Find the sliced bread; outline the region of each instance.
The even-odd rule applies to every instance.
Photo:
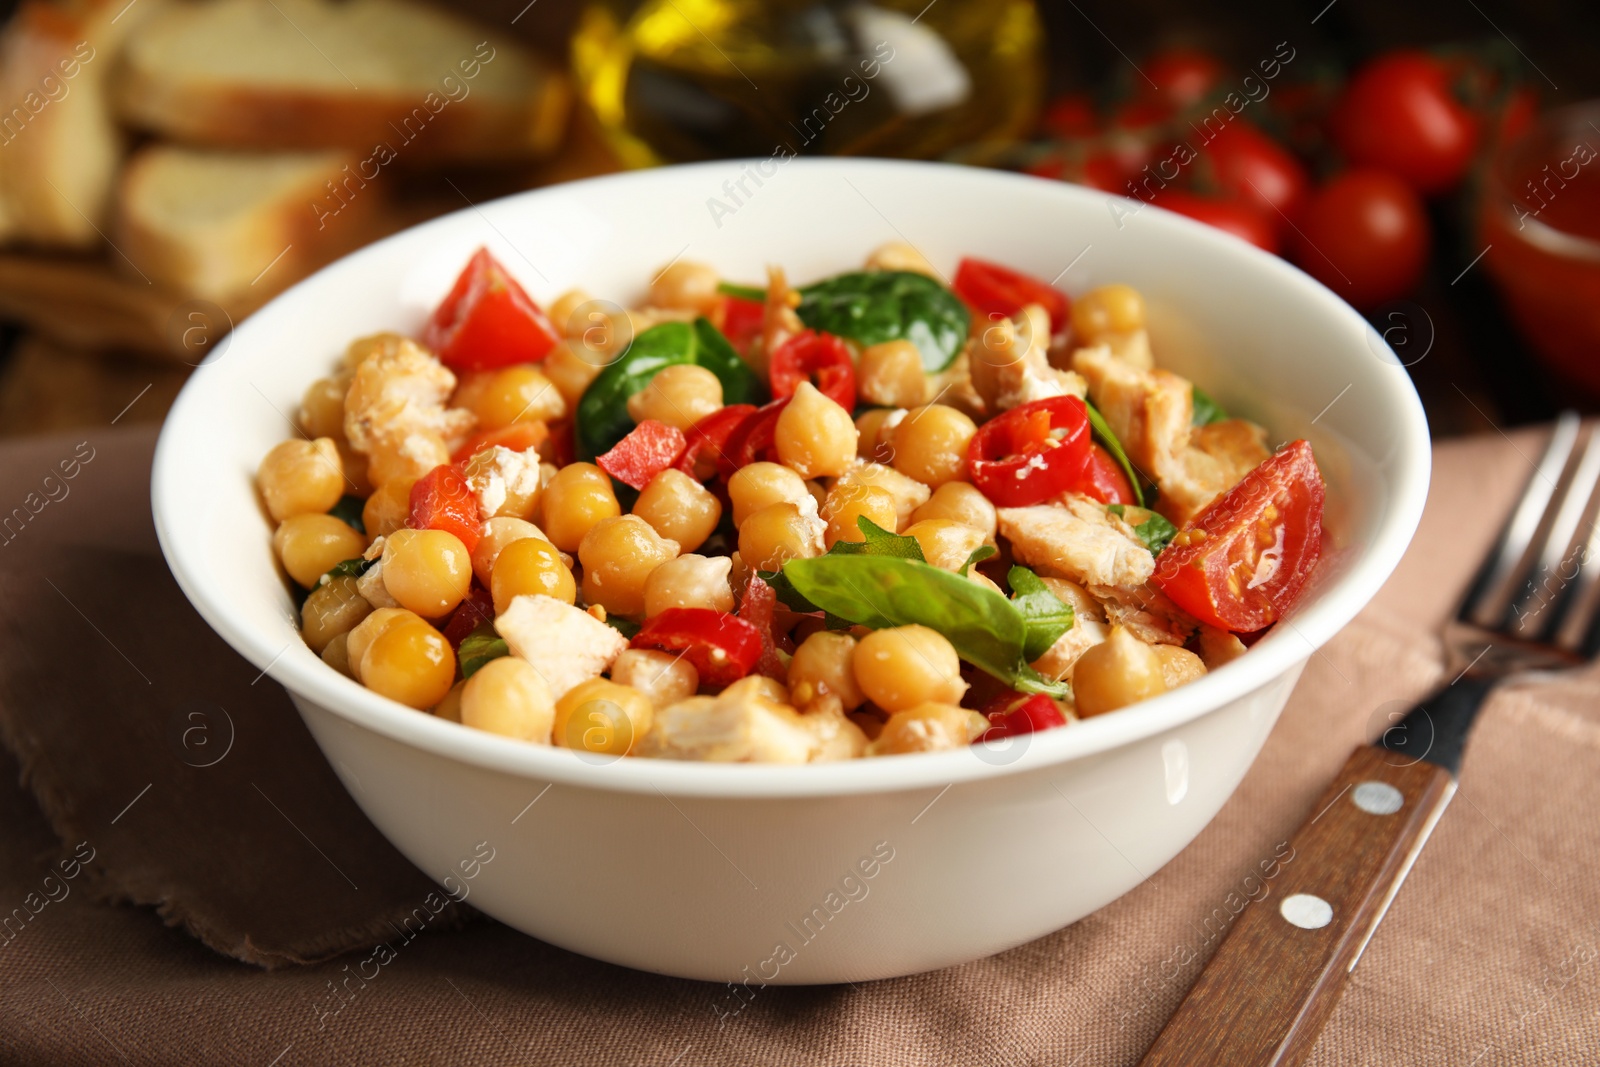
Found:
[[[122,115],[132,124],[173,139],[203,145],[250,149],[343,148],[371,153],[380,144],[405,160],[495,160],[524,158],[549,151],[561,137],[569,94],[564,83],[513,41],[441,9],[409,0],[215,0],[175,4],[148,21],[128,44],[117,95]]]

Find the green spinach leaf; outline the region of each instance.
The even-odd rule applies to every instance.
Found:
[[[1134,532],[1153,556],[1159,554],[1177,534],[1177,529],[1172,523],[1159,513],[1141,508],[1129,508],[1120,504],[1107,505],[1108,511],[1123,518],[1134,528]]]
[[[670,365],[692,363],[710,369],[722,383],[724,404],[764,403],[768,395],[766,386],[740,357],[724,336],[707,320],[701,317],[692,324],[677,322],[660,323],[638,335],[626,351],[597,375],[578,402],[576,413],[576,441],[581,458],[590,460],[610,449],[632,429],[634,424],[626,409],[627,399],[645,388],[657,372]]]
[[[1007,581],[1013,593],[1012,602],[1022,616],[1026,630],[1023,654],[1025,660],[1030,663],[1042,656],[1054,643],[1075,624],[1073,609],[1053,593],[1033,571],[1021,566],[1013,566],[1008,573]]]
[[[469,678],[479,669],[492,660],[509,654],[509,649],[505,640],[498,635],[489,623],[476,628],[463,639],[458,649],[458,661],[463,679]]]
[[[639,624],[624,617],[607,613],[606,623],[630,640],[638,633],[641,628]]]
[[[1225,420],[1230,417],[1223,408],[1196,384],[1192,389],[1192,412],[1191,425],[1197,427]]]
[[[940,282],[919,273],[900,271],[861,271],[836,275],[800,289],[801,301],[796,313],[808,327],[845,337],[865,346],[902,338],[915,344],[921,355],[925,372],[943,371],[965,347],[971,318],[964,303]]]
[[[720,294],[754,302],[764,302],[768,292],[764,287],[743,285],[729,282],[719,282],[717,290]]]
[[[963,565],[957,573],[964,577],[969,576],[970,569],[975,565],[997,554],[995,546],[986,544],[979,546],[972,551]]]
[[[342,561],[326,572],[325,577],[330,580],[347,577],[352,578],[358,578],[365,574],[377,561],[357,557]]]
[[[828,555],[868,555],[910,559],[926,562],[918,540],[912,537],[896,534],[880,527],[864,516],[858,516],[857,525],[864,535],[864,540],[858,542],[840,540],[829,551]]]
[[[1139,478],[1120,442],[1095,406],[1085,399],[1085,405],[1094,435],[1118,463],[1131,485],[1137,505],[1143,506],[1144,498]]]
[[[360,533],[366,534],[363,517],[363,511],[365,503],[364,498],[346,494],[327,513],[345,522]]]

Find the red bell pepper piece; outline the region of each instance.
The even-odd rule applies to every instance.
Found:
[[[687,431],[685,450],[676,465],[677,469],[703,482],[715,472],[715,466],[731,434],[735,432],[747,417],[757,410],[753,404],[735,404],[723,407],[701,418]]]
[[[1107,504],[1134,504],[1135,500],[1132,488],[1124,471],[1108,451],[1097,443],[1091,443],[1088,460],[1078,478],[1068,487],[1068,491],[1081,493]]]
[[[787,339],[772,352],[769,363],[769,375],[772,396],[776,399],[791,397],[803,380],[814,379],[817,389],[849,412],[854,410],[856,399],[856,382],[854,364],[850,349],[843,340],[831,334],[808,329]]]
[[[1041,503],[1077,484],[1090,455],[1090,429],[1085,405],[1079,398],[1068,396],[1033,401],[1011,409],[982,425],[972,439],[967,453],[972,481],[995,505],[1006,507],[1026,506]]]
[[[436,529],[451,533],[460,539],[470,554],[480,540],[482,520],[479,503],[460,466],[452,463],[439,465],[412,486],[407,526],[414,529]]]
[[[1008,318],[1016,316],[1027,304],[1041,304],[1050,315],[1052,332],[1066,326],[1070,309],[1069,299],[1064,293],[1037,279],[991,262],[968,257],[961,261],[953,281],[953,290],[976,311],[985,316],[997,314]]]
[[[493,601],[490,592],[474,581],[466,597],[450,616],[441,631],[453,648],[458,649],[462,640],[481,626],[492,623],[494,618]]]
[[[549,435],[548,427],[541,421],[515,423],[501,429],[476,433],[452,454],[452,462],[463,464],[479,451],[499,446],[515,452],[523,452],[538,447]]]
[[[745,353],[755,338],[760,336],[764,327],[765,304],[761,301],[754,301],[732,296],[723,296],[722,319],[719,328],[738,352]]]
[[[716,688],[723,687],[747,675],[761,661],[762,641],[757,628],[745,620],[707,608],[668,608],[647,620],[631,642],[633,648],[680,652],[696,668],[702,684]]]
[[[755,627],[761,639],[761,653],[757,665],[759,673],[781,681],[787,677],[783,662],[778,656],[773,634],[773,623],[777,601],[776,594],[772,587],[758,575],[752,574],[748,580],[745,592],[738,609],[738,617]]]
[[[739,469],[759,460],[772,460],[776,458],[774,441],[777,418],[792,398],[787,397],[772,401],[751,413],[732,431],[718,457],[717,464],[719,475],[725,480]]]
[[[596,464],[613,477],[636,489],[642,490],[657,474],[678,462],[686,447],[685,434],[677,428],[653,419],[647,419],[641,422],[611,449],[596,459]]]
[[[561,337],[545,314],[486,248],[480,248],[471,258],[451,290],[435,310],[424,331],[423,341],[447,366],[469,370],[493,369],[513,364],[541,361]]]
[[[988,703],[982,712],[991,725],[978,740],[988,741],[1040,731],[1066,725],[1067,720],[1055,702],[1045,694],[1028,695],[1008,690],[1000,694]]]

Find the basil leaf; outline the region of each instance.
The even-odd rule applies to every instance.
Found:
[[[1063,695],[1067,686],[1047,680],[1032,671],[1023,655],[1028,630],[1019,609],[1004,595],[952,573],[915,560],[881,556],[832,554],[820,557],[788,560],[782,572],[795,591],[809,603],[854,623],[874,628],[919,624],[938,631],[951,641],[960,657],[1021,691]]]
[[[720,294],[750,301],[764,302],[768,292],[764,287],[743,285],[727,282],[719,282],[717,290]]]
[[[925,557],[917,540],[912,537],[896,534],[878,526],[863,514],[857,518],[858,528],[864,533],[864,540],[859,542],[840,540],[829,551],[828,555],[867,555],[909,559],[925,562]]]
[[[346,494],[326,513],[337,518],[361,533],[366,534],[363,517],[363,512],[365,501],[359,497]]]
[[[901,338],[914,343],[921,354],[924,370],[931,373],[945,369],[966,346],[971,315],[961,300],[936,280],[912,271],[860,271],[838,275],[802,288],[798,316],[806,326],[851,339],[863,347]]]
[[[352,578],[358,578],[365,574],[377,561],[357,557],[342,561],[326,572],[324,577],[330,580],[347,577]]]
[[[767,401],[767,388],[710,321],[700,317],[693,324],[674,322],[661,323],[636,336],[629,348],[594,379],[578,402],[576,413],[576,445],[581,458],[590,460],[607,451],[635,426],[626,409],[627,400],[646,387],[655,374],[669,365],[693,363],[711,370],[722,384],[724,404],[750,403],[759,405]]]
[[[1022,616],[1026,630],[1023,654],[1025,660],[1030,663],[1042,656],[1064,634],[1075,624],[1073,609],[1053,593],[1033,571],[1021,566],[1013,566],[1008,573],[1007,581],[1013,593],[1012,602]]]
[[[1191,425],[1197,427],[1229,419],[1228,414],[1217,402],[1198,386],[1192,386],[1192,411]]]
[[[1109,512],[1125,519],[1133,528],[1135,533],[1153,556],[1159,554],[1177,534],[1177,528],[1168,520],[1158,513],[1141,508],[1132,508],[1133,515],[1128,514],[1129,509],[1120,503],[1106,506]]]
[[[505,640],[498,635],[489,623],[478,627],[462,639],[457,655],[463,679],[469,678],[479,669],[492,660],[509,654],[509,649]]]
[[[630,640],[640,631],[640,625],[624,617],[607,613],[606,623]]]
[[[997,549],[992,545],[980,545],[971,552],[963,565],[957,573],[964,577],[968,577],[972,566],[997,554]]]
[[[1144,498],[1139,479],[1120,442],[1095,406],[1085,398],[1085,405],[1094,435],[1118,463],[1131,485],[1137,505],[1143,506]]]

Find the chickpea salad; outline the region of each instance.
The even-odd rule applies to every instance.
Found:
[[[1307,441],[1269,450],[1263,427],[1229,415],[1195,384],[1155,365],[1139,292],[1108,284],[1075,298],[995,262],[963,258],[949,283],[911,247],[889,244],[857,269],[795,288],[775,266],[762,286],[723,280],[712,267],[678,260],[653,277],[644,305],[628,311],[572,290],[543,310],[486,250],[478,250],[416,338],[389,333],[354,340],[333,373],[309,386],[298,414],[302,433],[267,453],[256,474],[278,559],[297,589],[303,639],[331,668],[417,711],[523,741],[612,756],[790,764],[941,750],[1058,727],[1120,709],[1194,680],[1241,654],[1299,598],[1320,557],[1324,484]]]

